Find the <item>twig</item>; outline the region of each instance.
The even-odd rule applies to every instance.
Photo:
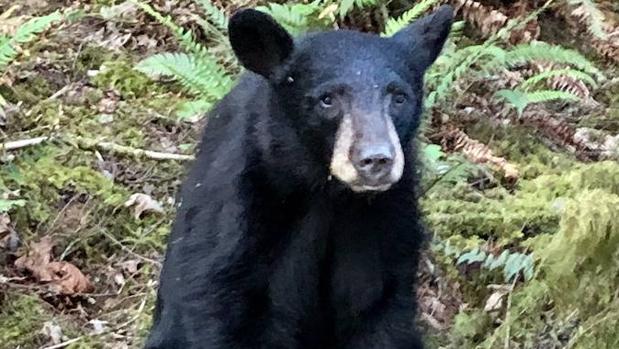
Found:
[[[110,234],[104,231],[101,232],[109,239],[120,247],[120,248],[134,256],[142,260],[155,265],[156,266],[161,267],[161,263],[160,262],[150,258],[141,255],[133,251],[125,246],[119,241]]]
[[[142,156],[153,159],[158,160],[175,160],[184,161],[193,160],[194,156],[188,155],[171,153],[167,153],[154,151],[146,150],[124,146],[108,142],[101,142],[96,144],[97,148],[104,150],[111,151],[116,153],[137,156]]]
[[[506,333],[504,340],[504,344],[503,349],[510,349],[510,340],[511,326],[510,322],[511,320],[510,315],[510,311],[512,303],[512,296],[517,282],[519,278],[518,273],[514,278],[510,288],[507,300],[506,311],[504,322],[505,325],[507,326]]]
[[[50,139],[50,137],[44,136],[43,137],[39,137],[28,139],[7,142],[0,144],[0,150],[13,150],[18,149],[29,146],[39,144],[49,139]]]
[[[89,140],[82,137],[76,137],[72,139],[81,147],[87,149],[92,148],[96,148],[101,150],[108,151],[124,155],[130,155],[138,157],[145,157],[157,160],[172,160],[187,161],[195,159],[190,155],[160,152],[147,150],[125,146],[109,142],[100,142]]]
[[[46,101],[49,101],[54,100],[63,95],[73,87],[74,85],[75,84],[71,83],[67,85],[66,85],[46,99]]]
[[[96,148],[101,150],[108,151],[124,155],[130,155],[138,157],[144,157],[156,160],[168,160],[189,161],[194,159],[194,157],[190,155],[171,153],[162,152],[147,150],[125,146],[109,142],[99,142],[90,140],[80,137],[65,136],[60,138],[72,143],[77,143],[79,147],[86,149]],[[0,144],[0,151],[5,150],[13,150],[25,147],[39,144],[51,138],[47,136],[46,136],[29,139],[7,142]]]
[[[40,349],[56,349],[63,348],[73,343],[78,341],[83,338],[84,338],[84,336],[80,336],[66,341],[61,343],[56,344],[51,346],[43,347]]]

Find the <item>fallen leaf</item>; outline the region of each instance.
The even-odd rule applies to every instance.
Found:
[[[49,338],[53,345],[54,344],[58,344],[62,342],[63,334],[62,329],[59,325],[52,321],[48,321],[44,323],[44,324],[41,332],[46,336]]]
[[[33,243],[26,255],[22,256],[15,261],[15,266],[20,269],[29,271],[38,282],[49,285],[53,291],[67,295],[72,295],[78,293],[90,293],[95,289],[86,276],[75,266],[67,261],[56,262],[52,261],[52,255],[53,243],[50,237],[45,236],[37,243]]]
[[[53,288],[59,293],[69,295],[79,293],[90,293],[94,291],[94,287],[82,272],[77,267],[70,263],[66,262],[50,262],[49,267],[57,278],[51,282]]]
[[[500,285],[494,286],[490,288],[496,289],[490,296],[487,300],[484,309],[485,312],[491,312],[499,310],[503,307],[503,300],[505,296],[509,293],[511,289],[509,285]]]
[[[89,322],[93,327],[93,334],[98,335],[104,333],[106,329],[106,325],[109,323],[106,321],[102,321],[97,319],[94,319],[89,321]]]
[[[118,272],[119,273],[115,273],[113,277],[115,283],[120,286],[124,285],[126,281],[122,273]]]
[[[0,249],[7,250],[11,252],[15,252],[20,245],[21,241],[16,231],[11,227],[10,222],[10,217],[6,214],[0,214]]]
[[[119,263],[121,269],[129,275],[135,274],[137,272],[139,265],[141,262],[136,259],[132,259],[134,260],[129,260]]]
[[[140,193],[136,193],[131,195],[130,197],[124,204],[125,207],[134,207],[134,218],[139,219],[144,212],[153,212],[160,213],[164,212],[163,208],[160,203],[147,194]]]

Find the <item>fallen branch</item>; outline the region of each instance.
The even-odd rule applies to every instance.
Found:
[[[130,147],[108,142],[99,142],[86,139],[82,137],[76,137],[72,139],[77,143],[80,148],[89,149],[95,148],[100,150],[107,151],[123,155],[129,155],[137,157],[144,157],[156,160],[170,160],[187,161],[195,159],[190,155],[153,151]]]
[[[0,144],[0,151],[5,150],[5,151],[18,149],[30,146],[39,144],[49,139],[49,137],[38,137],[34,138],[7,142]]]
[[[74,136],[66,136],[58,138],[73,144],[77,144],[79,148],[88,149],[97,149],[125,155],[129,155],[137,157],[144,157],[156,160],[168,160],[187,161],[195,159],[192,155],[188,155],[162,152],[147,150],[125,146],[109,142],[100,142],[86,139],[86,138]],[[7,142],[0,144],[0,151],[14,150],[30,146],[39,144],[50,139],[51,138],[46,136],[27,139]]]

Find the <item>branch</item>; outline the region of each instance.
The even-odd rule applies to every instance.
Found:
[[[188,155],[162,152],[147,150],[125,146],[109,142],[101,142],[85,139],[87,138],[76,136],[65,136],[59,138],[73,144],[77,144],[80,148],[87,149],[91,149],[95,148],[101,150],[116,153],[123,155],[129,155],[137,157],[143,157],[158,160],[166,160],[189,161],[194,159],[193,155]],[[0,144],[0,151],[7,150],[14,150],[38,144],[51,139],[47,136],[8,142]]]
[[[39,144],[49,139],[49,137],[38,137],[34,138],[7,142],[0,144],[0,151],[6,151],[18,149],[29,146]]]

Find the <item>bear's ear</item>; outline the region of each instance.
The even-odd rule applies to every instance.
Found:
[[[443,5],[433,13],[415,21],[407,27],[401,30],[394,35],[392,39],[404,45],[410,55],[410,59],[420,66],[424,70],[428,68],[436,59],[441,51],[450,31],[453,20],[453,8],[448,5]]]
[[[293,39],[287,31],[281,26],[270,16],[257,10],[245,9],[235,13],[230,20],[228,28],[230,43],[235,54],[241,63],[245,68],[268,78],[272,74],[274,69],[285,61],[292,53],[294,46]]]

